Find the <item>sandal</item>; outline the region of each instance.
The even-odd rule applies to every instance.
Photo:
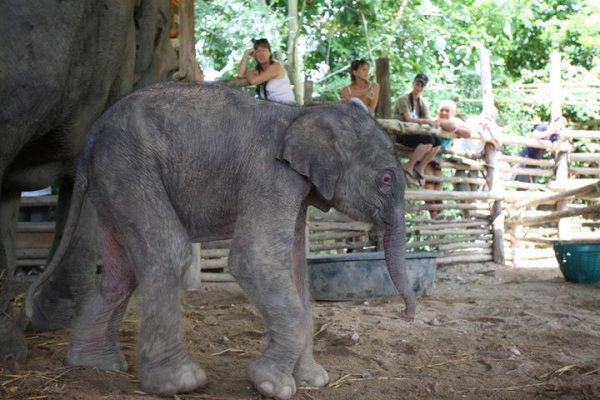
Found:
[[[424,177],[418,170],[414,169],[413,172],[414,175],[417,182],[420,186],[423,186],[425,182],[425,178]]]
[[[414,177],[412,173],[405,169],[403,169],[404,176],[407,184],[413,181],[414,181]]]

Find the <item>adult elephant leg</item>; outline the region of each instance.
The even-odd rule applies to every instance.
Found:
[[[329,376],[323,367],[314,360],[313,349],[313,320],[311,311],[310,288],[308,277],[308,268],[306,258],[306,239],[305,232],[307,212],[307,206],[304,204],[298,216],[296,223],[294,242],[292,257],[294,278],[297,290],[301,298],[305,312],[306,319],[305,323],[307,327],[303,352],[301,354],[294,368],[293,376],[297,385],[323,387],[329,382]]]
[[[297,361],[304,350],[307,332],[310,328],[307,324],[307,311],[294,281],[292,266],[292,250],[294,233],[295,215],[293,210],[285,210],[286,202],[278,199],[271,199],[267,201],[256,201],[255,209],[249,210],[240,216],[236,224],[234,237],[232,241],[229,267],[248,297],[254,304],[262,315],[267,325],[270,337],[267,347],[261,356],[249,365],[250,379],[261,394],[280,400],[289,399],[297,390],[292,374]]]
[[[0,199],[0,363],[12,364],[24,361],[27,351],[27,346],[23,334],[14,321],[10,308],[10,302],[15,296],[16,287],[13,280],[14,276],[16,260],[15,253],[15,245],[17,218],[20,196],[20,192],[7,192],[6,190],[2,192]]]
[[[106,228],[101,229],[104,268],[101,279],[100,288],[87,303],[75,323],[72,331],[68,354],[66,360],[68,364],[90,366],[106,369],[126,371],[128,367],[124,357],[117,346],[117,338],[122,320],[127,307],[128,301],[136,286],[135,274],[124,249],[118,242],[113,231]]]
[[[99,256],[97,237],[97,218],[94,208],[86,197],[76,229],[69,248],[56,272],[54,273],[50,282],[44,286],[40,294],[35,299],[33,306],[34,313],[31,319],[31,328],[35,331],[44,331],[60,329],[69,327],[87,299],[93,296],[96,290],[98,277],[96,272]],[[63,178],[61,182],[59,194],[55,239],[49,255],[50,259],[62,237],[63,232],[69,209],[73,187],[72,178]]]

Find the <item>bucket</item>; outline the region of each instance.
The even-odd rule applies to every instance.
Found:
[[[564,242],[556,241],[554,245],[555,254],[561,271],[566,281],[577,283],[596,283],[600,282],[600,242]]]

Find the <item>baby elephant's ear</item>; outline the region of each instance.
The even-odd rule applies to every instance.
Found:
[[[296,119],[285,131],[281,148],[278,159],[288,162],[291,168],[308,179],[317,189],[323,198],[329,201],[333,198],[337,182],[340,175],[341,162],[339,154],[335,147],[333,128],[330,123],[314,113],[308,113]]]

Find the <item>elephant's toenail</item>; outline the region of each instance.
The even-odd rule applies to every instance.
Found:
[[[280,398],[287,399],[291,397],[292,395],[292,388],[289,386],[284,386],[280,392],[279,395]]]
[[[274,385],[270,382],[266,381],[262,383],[261,383],[259,389],[260,387],[260,391],[268,395],[272,395],[274,391]]]

